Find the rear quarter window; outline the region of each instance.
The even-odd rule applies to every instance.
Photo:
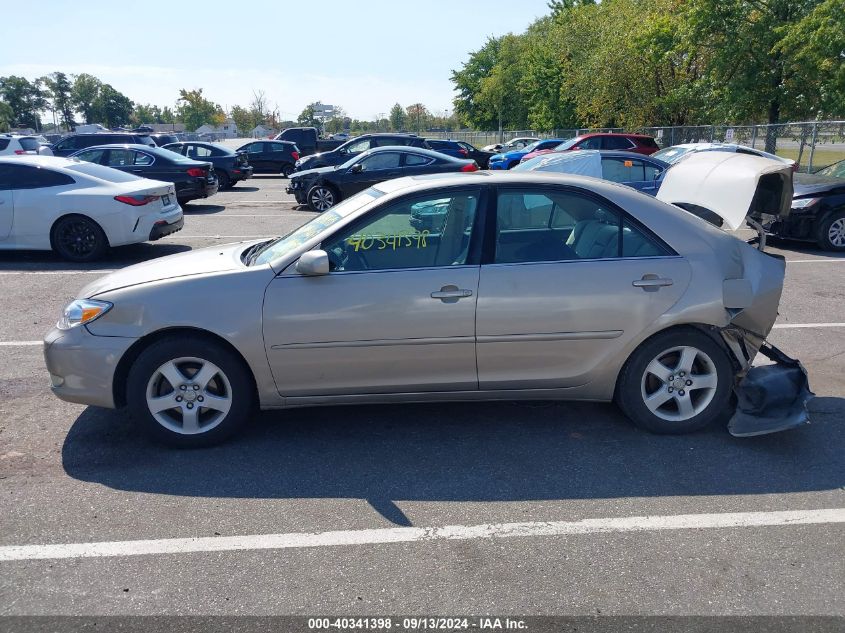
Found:
[[[10,139],[6,138],[0,138],[0,150],[5,150],[8,146],[9,145]]]
[[[20,138],[19,141],[22,148],[27,151],[38,151],[40,143],[34,138]]]

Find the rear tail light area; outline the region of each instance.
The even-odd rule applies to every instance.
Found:
[[[160,199],[160,196],[150,195],[143,196],[141,195],[120,195],[114,197],[115,200],[131,206],[143,206]]]
[[[469,154],[468,150],[464,149],[465,148],[461,148],[457,151],[463,156],[468,156]]]
[[[479,169],[478,165],[474,162],[466,165],[462,167],[460,171],[463,172],[474,172],[479,170]]]
[[[291,155],[294,161],[299,160],[300,156],[299,152],[295,151],[293,151],[292,150]]]
[[[194,177],[205,177],[207,174],[207,170],[202,168],[190,168],[186,171],[188,175]]]
[[[25,150],[18,149],[13,152],[17,155],[23,155],[27,154],[27,151]]]

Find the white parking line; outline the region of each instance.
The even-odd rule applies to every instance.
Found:
[[[798,324],[790,323],[784,323],[782,324],[775,324],[772,329],[789,329],[812,328],[834,328],[845,327],[845,323],[796,323]]]
[[[586,519],[579,521],[526,522],[418,528],[414,527],[336,531],[317,533],[298,533],[102,542],[12,546],[0,547],[0,561],[16,561],[42,559],[65,559],[165,554],[368,545],[379,544],[522,537],[544,537],[587,534],[689,529],[715,529],[845,523],[845,509],[818,509],[816,510],[703,514]]]
[[[261,235],[182,235],[172,234],[161,239],[171,241],[182,239],[249,239],[268,238],[274,236],[265,234]]]
[[[0,347],[35,346],[39,346],[43,344],[43,341],[0,341]]]
[[[790,260],[784,260],[788,263],[841,263],[845,262],[845,258],[826,258],[828,259],[821,258],[816,259]]]

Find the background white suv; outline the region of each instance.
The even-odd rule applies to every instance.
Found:
[[[0,155],[53,155],[51,150],[40,142],[38,137],[34,136],[29,136],[6,134],[0,134]]]

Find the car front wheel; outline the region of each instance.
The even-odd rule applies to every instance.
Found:
[[[180,336],[159,340],[142,351],[130,369],[127,381],[127,403],[132,414],[147,433],[157,440],[178,447],[192,447],[207,446],[221,442],[243,427],[248,419],[254,404],[254,390],[246,367],[238,356],[220,344],[204,337]]]
[[[684,329],[657,334],[635,350],[621,372],[617,386],[616,400],[623,412],[638,426],[652,432],[664,434],[677,434],[695,431],[708,426],[726,410],[731,398],[733,369],[726,352],[718,343],[705,333],[694,329]]]
[[[832,213],[825,218],[823,222],[819,225],[817,241],[820,247],[826,250],[833,251],[845,251],[845,210],[840,210]]]
[[[324,185],[316,185],[309,190],[307,199],[309,208],[316,212],[323,212],[329,209],[337,203],[337,195],[331,187]]]

